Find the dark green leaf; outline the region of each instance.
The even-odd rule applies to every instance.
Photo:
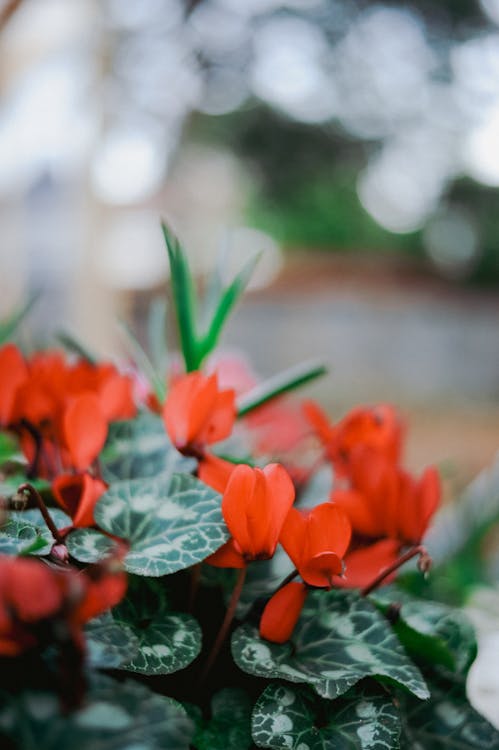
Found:
[[[250,674],[268,678],[279,678],[298,683],[307,683],[322,697],[333,699],[341,695],[363,678],[371,676],[381,681],[398,684],[423,699],[429,696],[425,682],[418,668],[410,661],[388,623],[370,602],[353,592],[334,591],[328,592],[317,591],[310,594],[290,643],[276,644],[261,640],[256,628],[246,624],[235,630],[232,639],[232,653],[239,667]]]
[[[431,700],[425,703],[417,702],[403,695],[402,699],[405,743],[402,747],[414,750],[499,750],[499,732],[488,721],[472,708],[466,698],[463,685],[438,678],[428,678],[431,692]]]
[[[244,690],[235,688],[225,688],[214,695],[211,702],[211,718],[205,721],[199,713],[195,718],[197,727],[193,741],[193,746],[198,750],[248,750],[252,744],[250,723],[251,705],[248,697]]]
[[[81,709],[69,715],[62,712],[56,695],[48,692],[28,691],[15,695],[8,692],[0,696],[0,732],[13,739],[19,750],[131,750],[189,750],[193,727],[183,708],[173,700],[153,693],[146,686],[133,681],[118,682],[102,675],[93,675],[91,679],[85,703]]]
[[[16,440],[10,435],[6,433],[0,433],[0,466],[1,466],[8,461],[19,455],[19,447]]]
[[[85,632],[87,651],[87,662],[91,667],[106,669],[119,668],[130,659],[130,654],[138,652],[139,640],[132,628],[127,626],[124,622],[116,622],[109,611],[88,622],[85,628]]]
[[[168,674],[185,668],[197,657],[201,649],[201,630],[196,620],[190,615],[183,613],[176,613],[169,610],[164,581],[131,578],[128,596],[110,612],[115,625],[122,626],[128,631],[132,631],[136,647],[131,647],[127,658],[120,665],[121,669],[148,675]]]
[[[227,540],[229,535],[222,516],[220,495],[206,485],[190,475],[176,474],[171,478],[162,474],[156,478],[138,479],[114,483],[96,504],[94,515],[98,525],[106,531],[129,542],[130,547],[124,561],[127,570],[138,575],[158,577],[172,573],[200,562],[216,550]]]
[[[430,664],[439,664],[450,670],[466,674],[476,656],[477,648],[473,627],[462,611],[437,602],[414,599],[393,587],[377,591],[372,596],[384,612],[389,614],[394,601],[400,604],[400,609],[397,608],[393,628],[408,653],[419,661],[423,660]]]
[[[175,472],[191,472],[196,466],[194,459],[185,458],[174,447],[167,436],[161,418],[154,414],[143,412],[133,420],[118,422],[110,426],[109,436],[101,460],[104,478],[109,482],[142,477],[155,477],[161,474],[171,475]]]
[[[238,400],[238,416],[241,417],[271,400],[277,397],[295,389],[327,373],[327,368],[322,362],[312,361],[300,364],[280,373],[257,386]]]
[[[178,240],[163,221],[162,228],[167,248],[169,260],[173,298],[177,321],[182,352],[187,372],[198,369],[200,365],[200,359],[195,324],[195,302],[194,285],[185,254]]]
[[[252,717],[252,732],[255,743],[259,747],[288,750],[396,750],[400,747],[399,738],[401,729],[399,714],[390,696],[381,690],[366,686],[352,690],[333,702],[318,699],[305,690],[273,684],[267,687],[256,703]]]

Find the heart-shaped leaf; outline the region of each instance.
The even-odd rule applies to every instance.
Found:
[[[104,621],[100,618],[100,624],[91,623],[89,638],[95,651],[104,655],[104,658],[113,658],[109,653],[109,641],[113,631],[116,633],[115,647],[123,657],[118,666],[122,669],[148,675],[168,674],[185,668],[197,657],[201,649],[202,635],[197,621],[189,614],[172,612],[169,608],[165,590],[164,582],[131,577],[126,598],[106,616]],[[123,644],[130,635],[128,650],[124,652],[119,644]],[[118,635],[120,628],[123,632]]]
[[[407,652],[417,660],[422,660],[430,664],[439,664],[446,668],[464,675],[469,669],[476,656],[477,646],[473,627],[462,611],[437,602],[414,599],[404,592],[394,587],[387,587],[387,589],[376,592],[372,597],[380,608],[393,622],[393,628]]]
[[[195,460],[181,455],[172,444],[167,435],[161,418],[155,414],[143,412],[133,420],[118,422],[111,425],[108,439],[101,458],[104,479],[110,483],[117,481],[143,477],[155,477],[161,474],[171,475],[176,472],[190,473],[196,468]]]
[[[124,560],[127,571],[139,575],[157,577],[173,573],[202,561],[222,545],[229,535],[220,510],[221,496],[209,487],[190,475],[176,474],[172,478],[162,474],[156,478],[130,480],[116,483],[97,502],[94,513],[97,524],[106,531],[127,541],[131,547]]]
[[[255,744],[259,747],[292,750],[386,750],[396,750],[400,747],[399,740],[401,726],[398,711],[389,695],[374,686],[355,688],[333,702],[318,699],[303,689],[271,684],[264,691],[255,705],[252,716],[252,733]]]
[[[310,593],[306,605],[293,635],[292,642],[276,644],[261,639],[256,628],[246,623],[234,632],[232,639],[232,653],[239,667],[250,674],[268,678],[279,678],[293,682],[309,684],[322,697],[333,699],[341,695],[363,678],[371,676],[381,681],[397,684],[423,699],[429,696],[425,682],[418,668],[410,661],[388,623],[370,602],[353,592],[335,591],[327,592],[318,591]]]
[[[30,690],[19,694],[7,693],[0,695],[0,732],[14,741],[21,750],[55,750],[59,748],[70,748],[74,750],[160,750],[189,750],[193,726],[180,704],[150,691],[146,686],[134,681],[119,682],[103,675],[94,675],[90,678],[88,691],[83,707],[74,713],[68,714],[61,711],[59,698],[53,693]]]
[[[424,703],[412,700],[409,696],[404,696],[402,701],[404,734],[403,747],[418,749],[421,748],[435,750],[499,750],[499,731],[474,709],[467,700],[463,684],[441,678],[434,674],[427,677],[431,692],[431,700]]]
[[[88,622],[85,629],[87,652],[87,662],[92,667],[105,669],[118,668],[130,659],[130,654],[138,651],[139,645],[139,640],[132,628],[128,626],[123,622],[116,622],[109,611]]]

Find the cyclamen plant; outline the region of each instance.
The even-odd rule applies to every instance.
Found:
[[[432,566],[423,539],[440,501],[439,473],[431,466],[417,479],[402,467],[403,425],[393,406],[357,407],[333,424],[315,402],[294,400],[289,392],[325,372],[323,364],[305,364],[260,384],[242,360],[213,356],[223,325],[251,275],[254,260],[226,287],[214,273],[202,308],[211,311],[200,334],[194,282],[183,251],[171,233],[163,227],[171,265],[172,293],[184,366],[161,373],[134,340],[135,366],[132,374],[123,374],[109,363],[98,363],[67,337],[72,356],[50,350],[26,356],[11,342],[0,347],[0,408],[3,515],[0,539],[0,730],[3,746],[28,750],[105,748],[109,750],[247,750],[256,747],[298,750],[499,748],[499,733],[467,703],[465,677],[477,653],[473,631],[461,612],[439,603],[413,597],[397,574],[411,558],[425,577]]]

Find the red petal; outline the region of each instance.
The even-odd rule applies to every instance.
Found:
[[[107,489],[107,485],[102,480],[92,477],[88,473],[81,475],[61,475],[52,482],[52,489],[55,499],[72,518],[74,527],[87,527],[95,524],[93,513],[97,501]]]
[[[25,381],[28,376],[28,370],[22,355],[15,345],[8,344],[0,349],[0,424],[5,426],[9,424],[12,420],[17,390]]]
[[[63,416],[63,433],[73,466],[80,471],[87,469],[95,459],[103,447],[107,436],[108,427],[96,395],[88,393],[75,398],[66,409]]]
[[[384,539],[370,546],[356,550],[348,554],[345,559],[345,572],[344,577],[336,579],[335,585],[340,587],[351,588],[367,586],[383,570],[396,561],[399,554],[400,542],[392,539]],[[394,580],[396,572],[385,579],[384,585]]]
[[[82,624],[108,609],[113,607],[118,604],[126,593],[127,585],[127,575],[121,569],[117,572],[104,573],[95,580],[92,580],[88,574],[84,574],[87,581],[87,588],[85,596],[82,602],[75,610],[72,617],[73,621]],[[110,559],[109,564],[114,564]]]
[[[198,471],[198,478],[218,492],[223,493],[225,490],[229,479],[236,465],[212,454],[207,453],[199,462]]]
[[[276,592],[266,605],[260,621],[260,636],[272,642],[283,643],[291,637],[302,610],[307,594],[307,588],[303,583],[291,582]]]
[[[238,568],[238,569],[246,567],[246,562],[244,558],[236,548],[233,539],[229,539],[221,548],[207,558],[203,561],[215,567],[230,568]]]
[[[107,378],[99,389],[99,399],[102,411],[104,416],[108,422],[120,419],[129,419],[135,416],[137,410],[134,401],[133,396],[132,381],[128,377],[115,372],[114,374]]]

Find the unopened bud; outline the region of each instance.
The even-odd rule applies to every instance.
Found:
[[[51,557],[59,562],[66,564],[69,560],[69,554],[66,545],[61,543],[57,543],[52,546],[51,553]]]

